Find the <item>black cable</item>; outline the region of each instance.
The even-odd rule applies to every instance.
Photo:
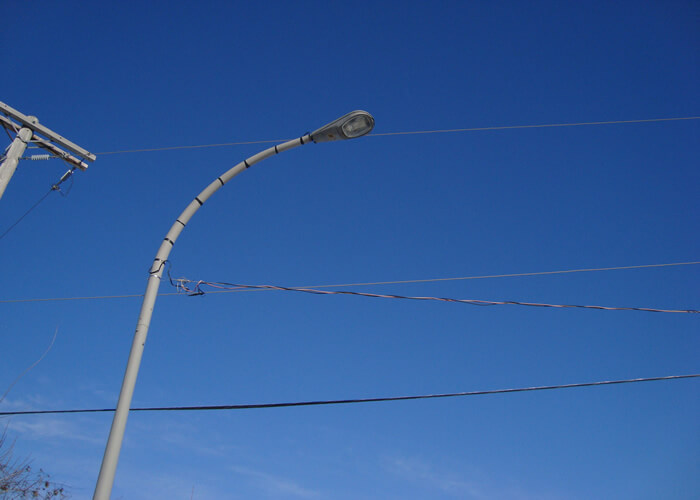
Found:
[[[598,271],[624,270],[676,266],[699,265],[698,261],[682,262],[659,264],[597,268],[572,269],[566,270],[510,274],[485,275],[445,278],[420,279],[393,281],[370,282],[314,285],[314,288],[342,287],[397,284],[439,282],[461,280],[467,280],[491,278],[520,277],[531,276],[554,275]],[[33,298],[19,299],[0,299],[0,303],[42,302],[57,301],[94,300],[143,297],[143,293],[137,294],[105,295],[100,296],[66,297]],[[252,289],[243,289],[241,290],[217,290],[206,292],[210,294],[240,292],[250,291]],[[159,293],[158,296],[169,296],[184,295],[178,291],[170,293]]]
[[[690,309],[683,310],[675,309],[665,309],[638,307],[618,307],[594,305],[537,303],[518,301],[499,301],[468,299],[458,299],[442,297],[408,296],[389,294],[376,294],[361,292],[333,290],[321,290],[309,288],[296,288],[271,285],[250,285],[219,282],[209,282],[202,280],[194,281],[183,278],[174,280],[170,278],[171,285],[191,296],[204,295],[203,285],[221,289],[235,291],[245,289],[272,290],[299,292],[320,295],[346,295],[378,298],[429,301],[440,301],[452,303],[458,303],[479,306],[510,305],[551,308],[567,308],[590,309],[614,311],[632,311],[666,313],[700,313],[700,310]],[[191,283],[195,284],[193,288],[187,287]]]
[[[449,129],[393,132],[367,134],[370,137],[412,135],[465,132],[510,130],[513,129],[526,129],[571,127],[601,125],[664,122],[687,120],[699,120],[700,116],[690,116],[686,117],[663,118],[630,120],[600,121],[594,122],[560,123],[525,125],[496,126]],[[233,142],[210,144],[193,145],[147,148],[139,149],[97,152],[96,154],[101,156],[117,154],[166,151],[188,149],[193,149],[256,144],[269,143],[278,143],[286,141],[291,139],[265,140]]]
[[[53,187],[45,194],[28,210],[0,236],[0,241],[15,227],[46,198],[54,190]]]
[[[58,191],[63,196],[67,196],[73,185],[72,175],[76,167],[73,167],[64,174],[56,183],[52,185],[49,191],[45,194],[28,210],[0,236],[0,241],[42,202],[46,199],[51,192]],[[65,194],[61,191],[60,186],[62,183],[71,178],[71,184]]]
[[[442,398],[500,394],[586,387],[657,381],[663,381],[694,378],[700,377],[700,374],[689,374],[660,377],[642,378],[557,385],[476,391],[453,393],[387,397],[292,402],[253,404],[194,406],[162,407],[149,407],[131,408],[130,411],[198,411],[255,409],[346,404],[382,402]],[[50,414],[81,413],[114,412],[114,408],[99,409],[44,410],[0,412],[0,416]]]

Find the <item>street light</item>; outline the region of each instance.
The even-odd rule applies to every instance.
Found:
[[[370,132],[374,125],[374,119],[370,114],[364,111],[353,111],[322,127],[311,133],[310,136],[315,143],[332,141],[350,139],[362,136]]]
[[[105,451],[94,495],[92,500],[109,500],[111,492],[131,401],[158,290],[166,261],[178,237],[191,218],[207,199],[240,172],[269,157],[312,141],[317,143],[355,138],[369,133],[374,126],[374,118],[366,111],[354,111],[302,137],[279,144],[250,157],[224,173],[203,190],[186,208],[175,221],[163,241],[150,268],[148,282],[136,328],[117,406]]]

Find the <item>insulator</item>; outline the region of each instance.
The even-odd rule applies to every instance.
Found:
[[[60,183],[64,182],[67,179],[73,174],[73,169],[70,169],[62,176],[59,182]]]
[[[41,154],[37,155],[32,155],[28,158],[31,160],[47,160],[51,158],[52,156],[48,154]]]

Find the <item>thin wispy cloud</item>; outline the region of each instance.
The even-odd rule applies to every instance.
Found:
[[[75,441],[99,445],[104,445],[104,440],[102,437],[98,438],[96,434],[92,432],[86,432],[85,427],[77,422],[69,422],[65,420],[43,418],[43,419],[31,421],[14,419],[9,422],[8,428],[12,431],[32,439],[47,439],[58,440],[56,439]]]
[[[160,441],[167,444],[176,446],[197,454],[202,455],[220,457],[225,456],[230,453],[233,447],[229,446],[223,446],[219,444],[213,439],[208,442],[197,439],[193,439],[194,432],[180,432],[171,430],[161,434]]]
[[[41,395],[29,394],[19,398],[5,398],[0,403],[0,407],[4,408],[6,411],[13,410],[19,411],[32,410],[49,406],[50,401]]]
[[[91,394],[96,397],[99,401],[103,401],[106,403],[116,404],[118,397],[118,393],[113,390],[106,390],[98,388],[92,387],[84,387],[83,390]]]
[[[122,484],[128,484],[128,489],[122,490],[116,487],[112,498],[157,500],[184,499],[203,500],[213,498],[238,498],[224,485],[218,484],[216,480],[208,476],[189,471],[180,471],[180,473],[171,473],[154,475],[145,473],[141,471],[128,470],[121,476]],[[125,492],[120,498],[121,491]]]
[[[459,477],[455,474],[448,472],[439,471],[429,464],[418,459],[401,457],[394,457],[386,460],[385,465],[385,469],[392,474],[400,477],[403,479],[421,483],[426,487],[436,489],[445,494],[451,495],[456,497],[477,500],[486,498],[481,488],[471,482]]]
[[[473,467],[471,471],[457,472],[453,469],[449,470],[444,470],[424,460],[413,457],[393,456],[383,461],[384,470],[404,481],[411,482],[428,490],[433,489],[435,496],[457,498],[471,500],[560,500],[568,496],[560,492],[538,490],[533,492],[520,484],[504,481],[496,480],[492,477],[486,477]]]
[[[22,411],[30,408],[31,405],[27,401],[21,400],[5,399],[0,403],[0,407],[4,409],[4,411]]]
[[[295,482],[288,479],[257,470],[242,466],[230,466],[230,469],[237,474],[248,477],[258,484],[260,488],[265,490],[272,494],[281,494],[294,496],[302,498],[315,498],[319,496],[319,492],[304,487]]]

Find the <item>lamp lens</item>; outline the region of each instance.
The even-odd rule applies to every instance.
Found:
[[[368,115],[358,115],[345,122],[342,126],[342,133],[348,138],[353,138],[361,136],[369,132],[373,127],[373,120]]]

